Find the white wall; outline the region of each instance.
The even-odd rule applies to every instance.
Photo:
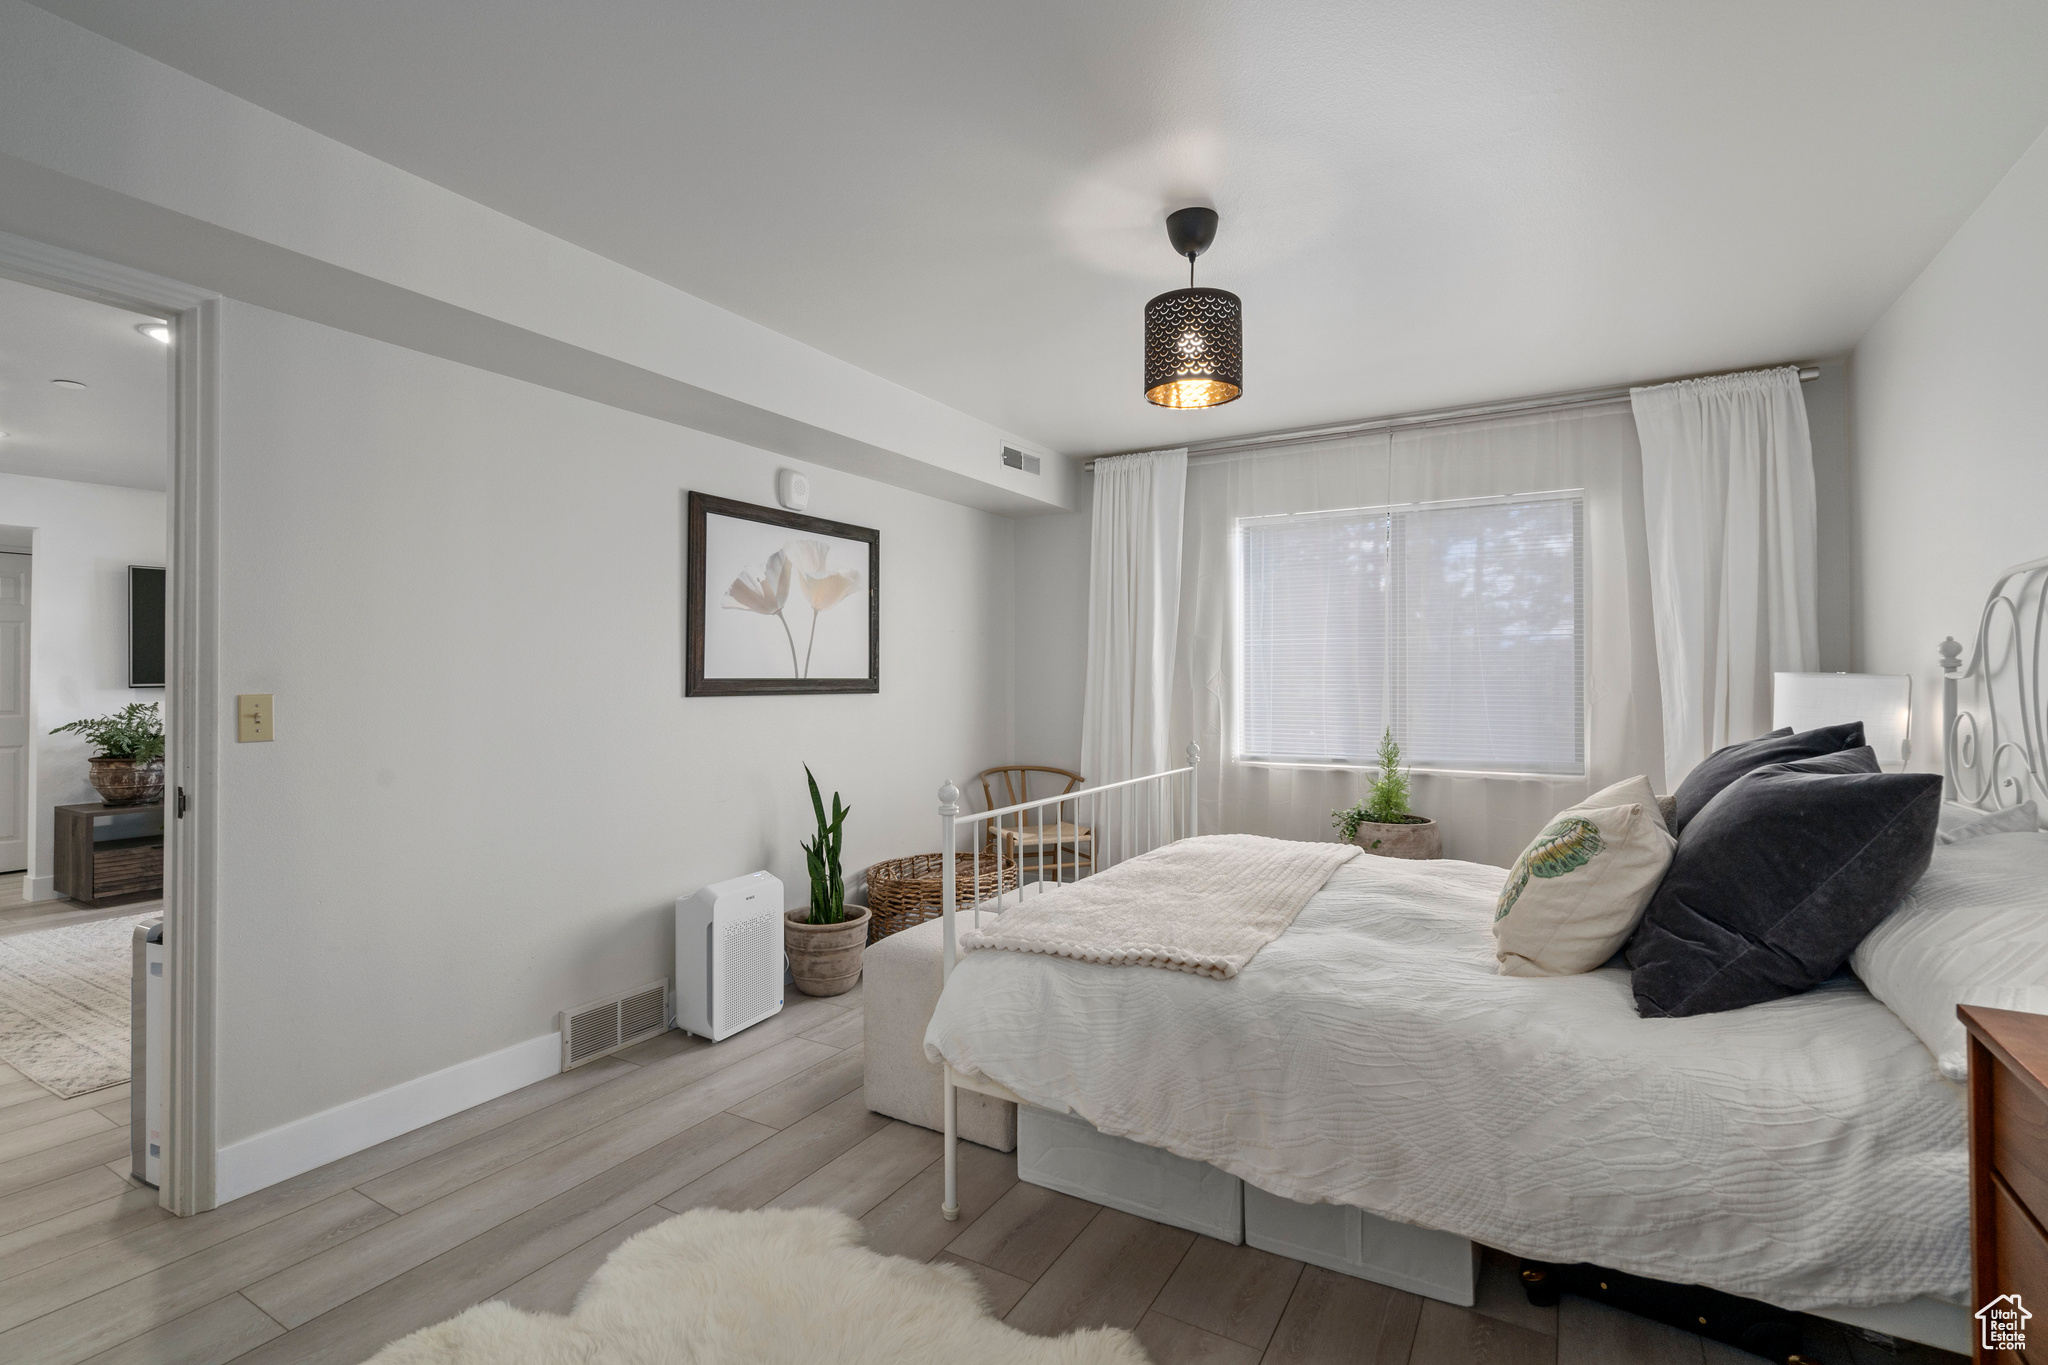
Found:
[[[937,847],[937,787],[1008,756],[1012,522],[815,466],[811,513],[881,530],[882,692],[840,697],[683,698],[684,498],[690,489],[771,504],[773,472],[790,461],[621,410],[240,303],[225,306],[222,325],[222,691],[275,693],[275,741],[222,745],[218,1139],[224,1147],[328,1108],[553,1031],[556,1011],[669,974],[674,899],[704,883],[768,866],[797,904],[807,893],[798,841],[809,830],[802,764],[849,801],[848,867]]]
[[[136,701],[161,702],[164,690],[127,688],[127,565],[164,565],[167,528],[166,498],[161,492],[0,473],[0,524],[33,528],[30,670],[33,737],[31,804],[35,820],[27,893],[34,900],[55,895],[51,885],[55,806],[100,799],[86,778],[91,745],[75,735],[49,735],[50,729],[80,718],[99,716]]]
[[[1857,510],[1857,666],[1866,671],[1912,673],[1916,703],[1913,767],[1940,767],[1938,643],[1949,634],[1969,644],[1986,593],[2001,569],[2048,553],[2048,227],[2048,135],[2034,145],[1911,286],[1862,340],[1853,357]]]

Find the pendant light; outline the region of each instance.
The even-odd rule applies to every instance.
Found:
[[[1242,393],[1241,301],[1235,294],[1222,290],[1194,287],[1194,259],[1213,243],[1219,218],[1213,209],[1192,206],[1171,213],[1165,222],[1172,249],[1189,260],[1189,287],[1161,294],[1146,304],[1144,396],[1153,404],[1173,408],[1208,408],[1237,399]]]

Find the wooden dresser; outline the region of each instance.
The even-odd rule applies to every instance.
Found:
[[[2048,1015],[1963,1005],[1957,1011],[1969,1034],[1969,1130],[1973,1313],[1989,1306],[2015,1323],[2027,1342],[2023,1350],[1987,1349],[1983,1319],[1976,1327],[1975,1359],[1980,1362],[2030,1362],[2048,1365],[2048,1222]]]

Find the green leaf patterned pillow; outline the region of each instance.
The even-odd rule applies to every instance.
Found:
[[[1553,821],[1518,858],[1498,899],[1495,920],[1507,916],[1531,877],[1556,878],[1586,866],[1605,848],[1598,825],[1584,816],[1567,814]]]
[[[1609,960],[1629,937],[1670,864],[1675,846],[1646,777],[1635,777],[1602,790],[1556,816],[1534,838],[1509,871],[1497,902],[1493,928],[1499,971],[1506,975],[1547,976],[1575,974],[1593,970]]]

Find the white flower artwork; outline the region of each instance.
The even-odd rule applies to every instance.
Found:
[[[873,679],[871,616],[875,544],[867,540],[778,525],[706,509],[703,519],[701,682],[777,680],[797,686],[748,690],[808,690],[802,683],[827,684],[817,690],[847,690],[846,683]]]

